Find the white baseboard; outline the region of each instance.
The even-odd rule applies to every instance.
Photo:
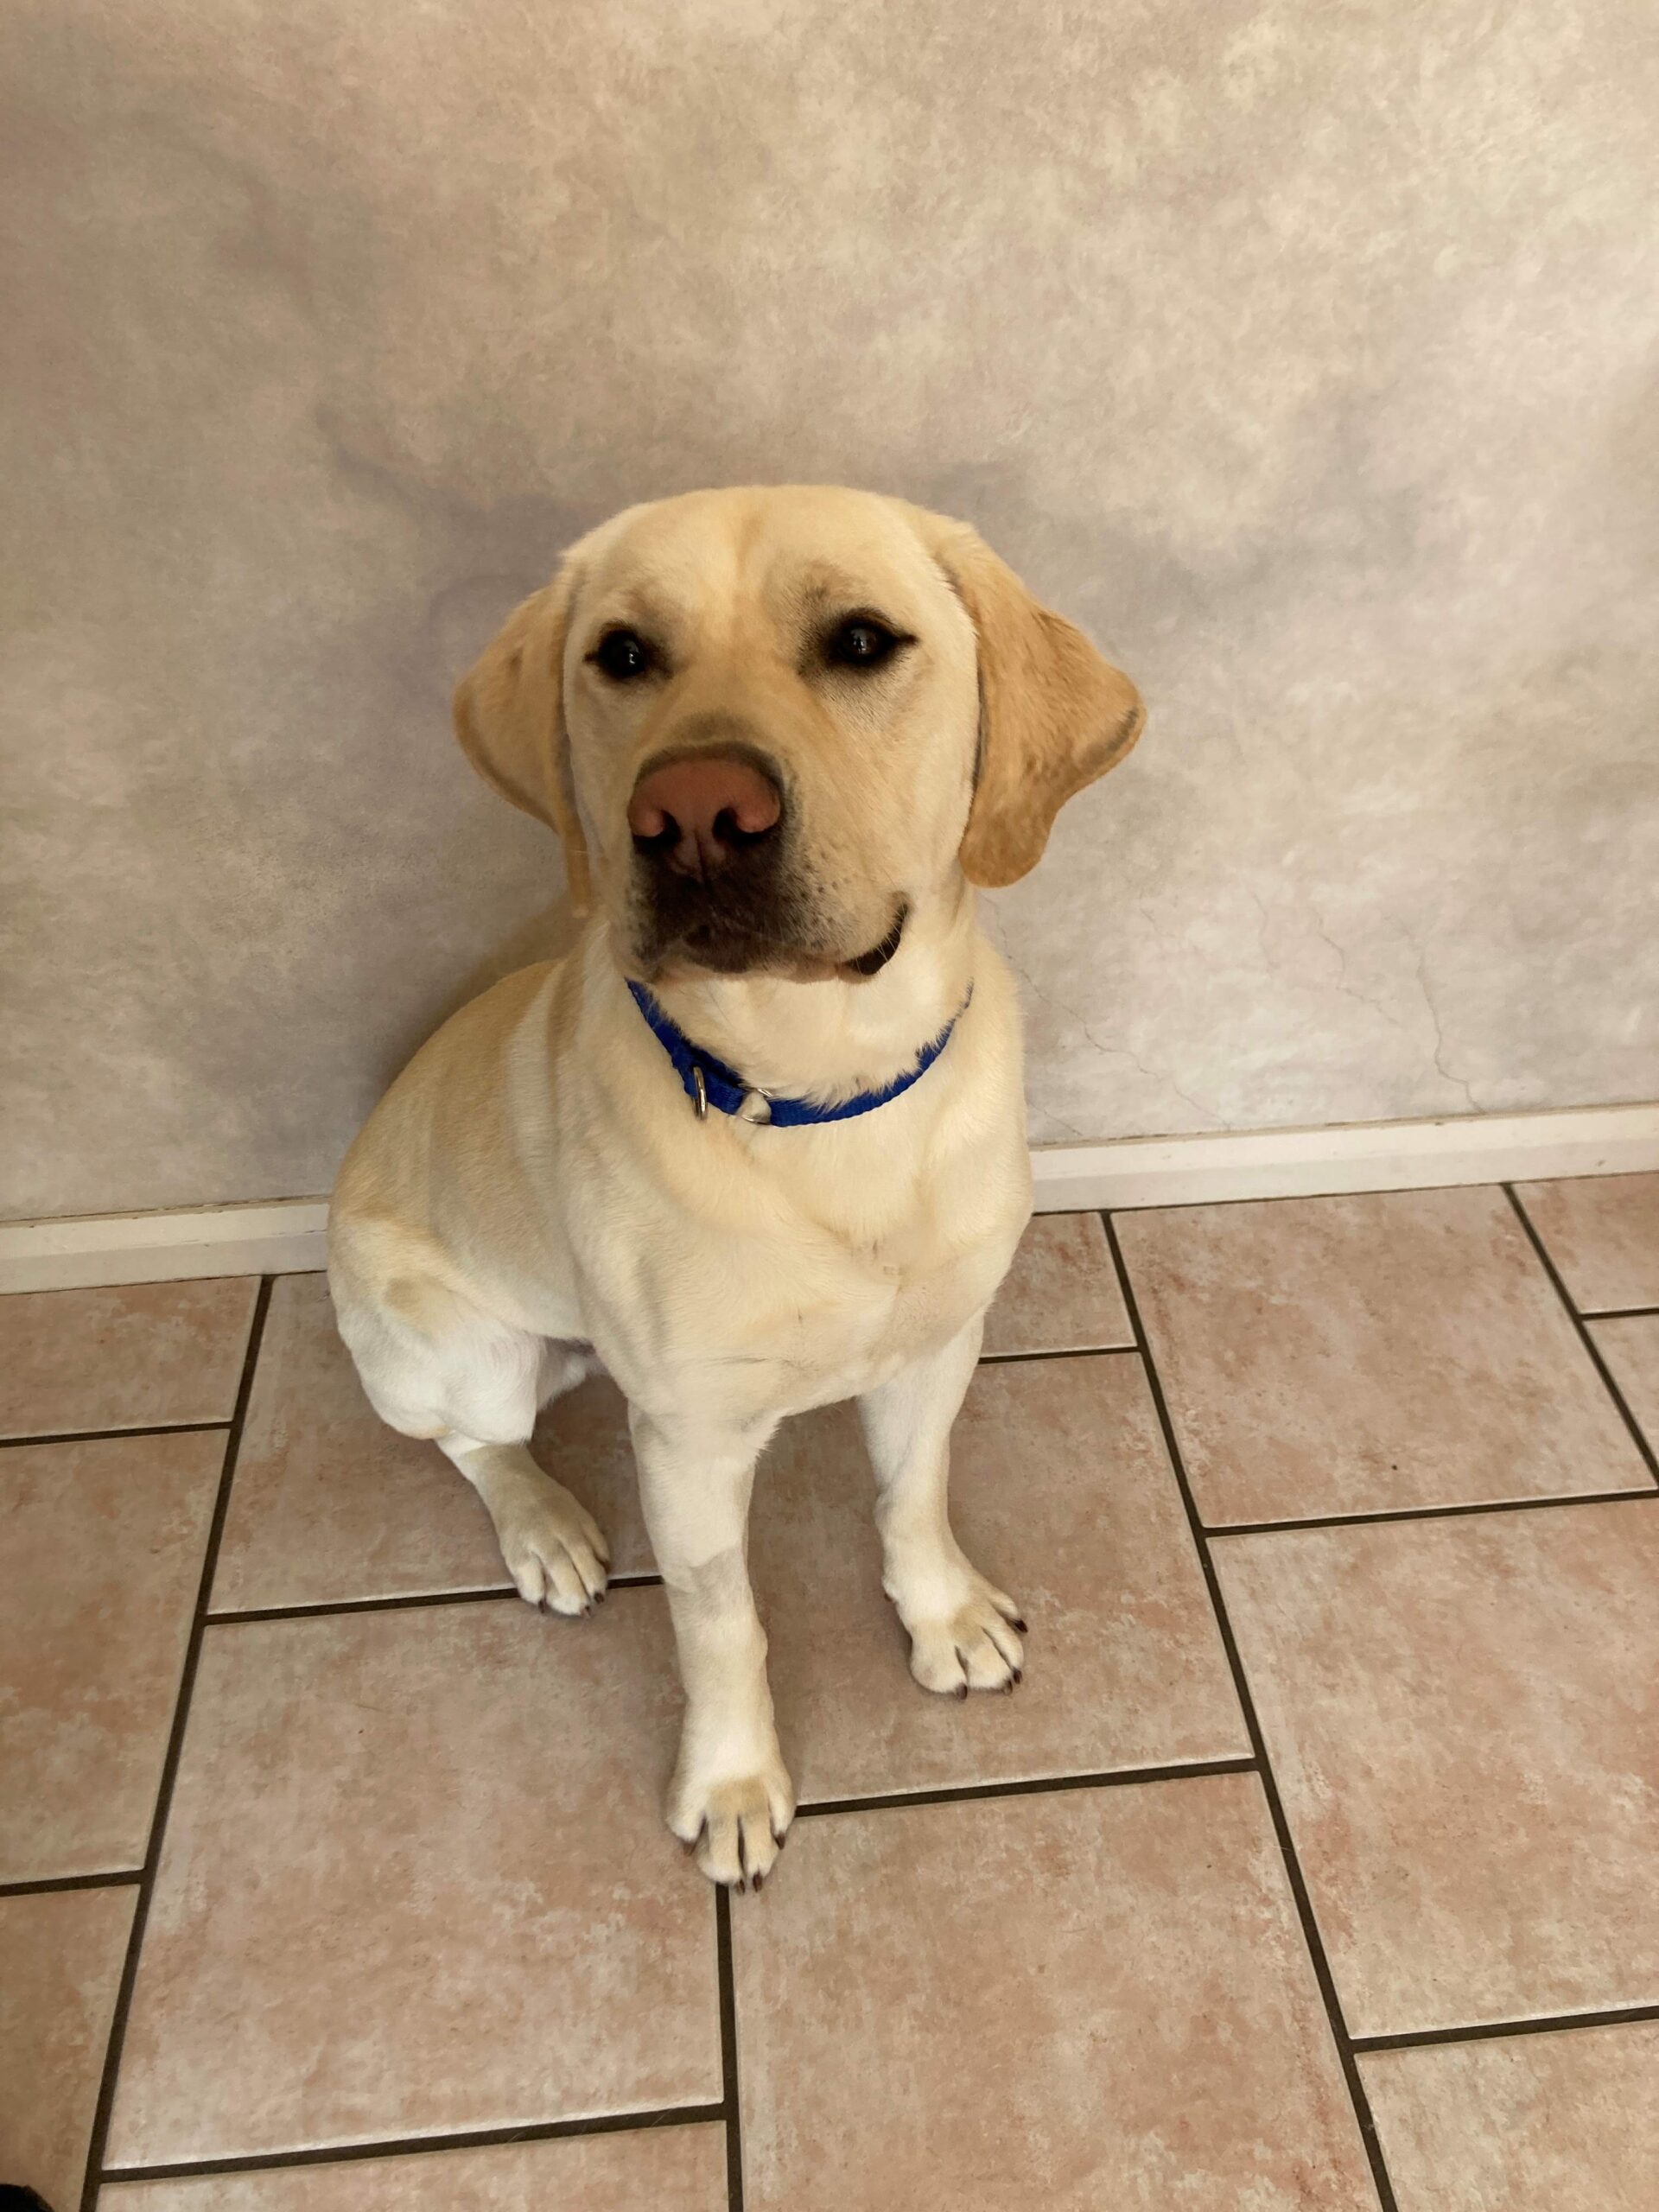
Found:
[[[125,1215],[77,1217],[0,1224],[0,1292],[52,1289],[186,1278],[311,1271],[324,1266],[327,1200],[316,1198]]]
[[[1033,1154],[1036,1207],[1043,1212],[1108,1207],[1113,1210],[1659,1170],[1659,1103],[1287,1130],[1218,1132],[1038,1147]],[[327,1201],[315,1198],[160,1212],[0,1224],[0,1291],[40,1290],[229,1274],[302,1272],[323,1266]]]
[[[1033,1155],[1038,1211],[1147,1207],[1619,1173],[1659,1169],[1659,1102],[1638,1104],[1282,1130],[1206,1132],[1181,1136],[1037,1147]]]

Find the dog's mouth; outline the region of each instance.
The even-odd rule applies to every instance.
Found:
[[[849,960],[717,916],[684,929],[670,943],[658,942],[640,949],[649,977],[660,982],[686,969],[726,976],[765,974],[804,982],[830,980],[865,982],[880,973],[898,952],[908,918],[908,906],[903,905],[885,938],[864,953]]]
[[[862,979],[868,979],[880,972],[893,958],[899,948],[909,912],[908,904],[901,900],[893,924],[885,937],[867,952],[842,964],[850,974]]]
[[[658,974],[666,976],[679,969],[732,976],[750,974],[794,976],[806,981],[827,974],[831,964],[821,956],[766,933],[757,933],[740,925],[714,920],[705,926],[695,926],[682,932],[673,943],[659,949],[656,963]]]
[[[774,864],[730,874],[710,885],[664,874],[636,888],[632,932],[636,958],[646,980],[666,980],[688,971],[722,976],[766,975],[801,981],[866,981],[882,971],[899,949],[909,917],[909,904],[900,899],[890,926],[877,942],[851,957],[823,944],[829,917],[810,890]]]

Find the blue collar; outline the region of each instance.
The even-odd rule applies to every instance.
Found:
[[[671,1062],[701,1120],[709,1109],[755,1123],[789,1127],[832,1122],[866,1115],[899,1096],[918,1081],[942,1052],[972,997],[971,985],[963,1006],[936,1038],[923,1048],[913,1067],[881,1087],[830,1105],[774,1096],[747,1084],[727,1064],[690,1042],[644,986],[629,978],[627,987],[644,1017]]]

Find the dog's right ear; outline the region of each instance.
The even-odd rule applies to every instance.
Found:
[[[520,604],[458,686],[453,702],[454,728],[462,750],[479,773],[503,797],[555,830],[563,844],[570,903],[577,915],[588,913],[593,901],[588,858],[575,804],[562,697],[563,645],[575,581],[568,567],[554,582]]]

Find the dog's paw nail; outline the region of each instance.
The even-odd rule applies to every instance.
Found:
[[[753,1891],[757,1895],[760,1893],[764,1886],[765,1877],[763,1872],[757,1871],[753,1878]]]
[[[958,1700],[965,1700],[969,1694],[969,1684],[964,1681],[957,1687],[954,1694]]]
[[[1022,1618],[1015,1617],[1010,1624],[1016,1632],[1023,1636],[1029,1633],[1027,1624]]]

